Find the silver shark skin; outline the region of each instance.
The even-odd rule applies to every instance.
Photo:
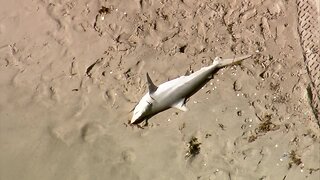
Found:
[[[146,119],[146,120],[158,113],[172,107],[179,109],[183,111],[187,111],[188,109],[185,104],[187,99],[199,90],[206,83],[211,79],[209,77],[219,69],[225,66],[236,63],[247,58],[251,57],[251,54],[246,56],[238,57],[239,58],[227,59],[215,58],[213,64],[207,67],[204,67],[197,71],[187,76],[182,76],[178,78],[168,81],[162,84],[158,87],[154,85],[147,72],[147,76],[148,86],[149,92],[144,95],[140,101],[135,107],[133,112],[133,116],[130,122],[132,124],[137,124],[141,122]]]

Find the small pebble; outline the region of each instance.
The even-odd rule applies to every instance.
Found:
[[[242,88],[242,83],[241,85],[240,80],[239,82],[238,80],[234,82],[234,90],[236,91],[240,91]]]

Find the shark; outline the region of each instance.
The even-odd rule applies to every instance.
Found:
[[[182,111],[188,111],[188,107],[186,105],[187,100],[194,94],[202,88],[206,83],[212,79],[214,73],[225,66],[235,64],[247,58],[251,57],[251,55],[247,55],[228,59],[223,59],[220,57],[216,57],[213,62],[210,66],[204,67],[197,71],[191,74],[187,75],[181,76],[177,78],[163,83],[158,86],[155,85],[151,79],[148,73],[146,75],[148,92],[144,95],[138,103],[133,110],[133,115],[130,124],[139,124],[145,120],[147,125],[149,119],[153,116],[161,112],[170,108],[176,108]]]

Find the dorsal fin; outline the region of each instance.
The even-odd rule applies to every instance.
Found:
[[[147,76],[147,81],[148,85],[149,93],[150,94],[154,93],[157,89],[158,87],[154,85],[154,84],[151,79],[148,73],[146,74]]]

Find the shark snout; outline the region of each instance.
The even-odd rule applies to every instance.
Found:
[[[140,102],[138,103],[133,112],[133,114],[132,118],[130,122],[132,124],[137,124],[143,121],[146,116],[149,115],[151,110],[152,104],[149,99],[150,99],[149,96],[144,96]]]
[[[138,122],[139,120],[140,118],[141,120],[142,116],[140,112],[139,114],[137,113],[135,114],[133,114],[133,116],[130,122],[132,124],[140,123]]]

